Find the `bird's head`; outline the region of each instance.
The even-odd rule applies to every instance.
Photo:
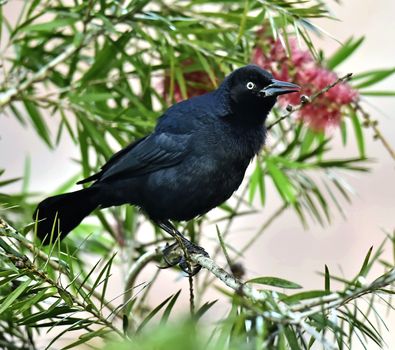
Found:
[[[231,108],[234,115],[240,118],[254,122],[263,122],[274,105],[278,96],[285,94],[299,91],[300,87],[292,83],[280,81],[273,78],[271,74],[265,70],[255,65],[247,65],[232,72],[225,81],[229,92]]]

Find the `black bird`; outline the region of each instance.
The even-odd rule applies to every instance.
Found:
[[[204,251],[187,240],[176,230],[169,220],[184,221],[204,214],[228,199],[242,182],[247,166],[264,144],[266,130],[264,124],[266,118],[276,101],[277,96],[298,91],[299,87],[295,84],[275,80],[270,73],[254,65],[248,65],[232,72],[217,89],[206,94],[188,99],[172,106],[160,117],[154,132],[131,144],[112,156],[99,172],[79,182],[79,184],[95,181],[90,187],[77,191],[47,198],[39,204],[34,214],[34,219],[38,219],[37,230],[38,237],[46,242],[54,226],[62,239],[96,208],[103,208],[125,204],[132,204],[140,207],[153,222],[185,245],[187,249],[198,249]]]

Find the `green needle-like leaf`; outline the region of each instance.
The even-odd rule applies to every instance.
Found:
[[[303,287],[298,284],[284,279],[283,279],[275,277],[257,277],[259,278],[254,278],[247,281],[249,283],[253,283],[265,285],[268,285],[281,288],[292,289],[298,289]]]

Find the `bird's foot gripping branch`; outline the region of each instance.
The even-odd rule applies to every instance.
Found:
[[[197,274],[201,269],[201,265],[192,260],[191,257],[197,254],[209,257],[209,254],[205,250],[205,249],[193,243],[187,239],[177,230],[169,223],[165,224],[160,222],[159,226],[172,235],[176,240],[176,242],[170,245],[166,245],[166,246],[162,251],[165,262],[167,266],[162,268],[172,267],[178,265],[187,275],[191,277]]]

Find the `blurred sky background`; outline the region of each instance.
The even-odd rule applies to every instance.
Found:
[[[289,210],[270,226],[259,240],[245,255],[242,260],[249,276],[276,276],[292,280],[310,289],[323,288],[323,278],[318,273],[327,264],[331,272],[351,277],[357,273],[370,246],[378,247],[384,238],[384,232],[393,232],[395,225],[395,180],[394,163],[379,141],[374,141],[369,130],[366,139],[368,156],[374,159],[369,174],[356,174],[346,177],[355,190],[351,205],[345,204],[344,209],[347,219],[343,219],[336,211],[331,225],[324,228],[311,224],[309,230],[304,230],[296,216]],[[370,69],[395,67],[395,1],[347,0],[340,6],[333,1],[329,1],[334,14],[341,21],[319,20],[315,22],[341,42],[352,36],[359,37],[365,34],[366,38],[361,48],[338,69],[339,74],[351,72],[356,73]],[[24,128],[14,118],[2,114],[0,118],[0,168],[6,169],[6,178],[22,176],[26,158],[30,157],[32,167],[30,189],[43,193],[42,198],[79,171],[79,166],[71,160],[78,157],[78,149],[65,136],[57,148],[51,152],[31,128]],[[281,203],[274,190],[268,189],[266,208],[255,215],[240,220],[234,225],[229,240],[236,246],[242,245]],[[379,128],[390,143],[395,147],[395,98],[374,98],[368,97],[369,110],[373,118],[379,120]],[[159,300],[182,287],[185,288],[184,300],[178,307],[188,306],[187,279],[179,279],[174,272],[166,271],[155,288]],[[390,350],[395,348],[395,311],[387,323],[393,334],[383,333]],[[22,1],[12,0],[5,7],[4,16],[10,19],[18,15]],[[338,43],[327,37],[315,40],[328,55],[338,48]],[[395,90],[395,75],[376,86],[375,90]],[[340,138],[336,136],[338,148],[333,151],[333,155],[346,153],[357,154],[353,144],[344,149],[341,145]],[[207,230],[207,235],[215,240],[215,228],[212,224]],[[378,268],[370,276],[370,281],[383,270]],[[117,295],[122,287],[118,284],[114,283],[114,290]],[[222,305],[217,305],[218,316],[225,311]],[[392,252],[386,251],[387,260],[393,261]],[[16,184],[6,188],[9,192],[19,188]],[[57,124],[56,120],[47,119],[52,127]],[[147,271],[156,269],[153,265]],[[219,214],[213,211],[212,216]]]

